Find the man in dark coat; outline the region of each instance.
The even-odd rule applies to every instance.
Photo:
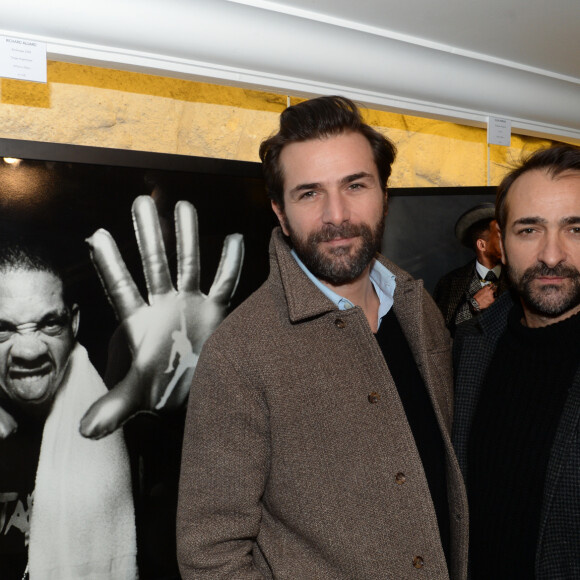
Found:
[[[473,250],[476,257],[464,265],[444,275],[436,285],[433,297],[443,314],[446,325],[453,335],[458,324],[475,316],[490,306],[503,290],[505,285],[501,273],[501,257],[499,245],[499,234],[496,223],[494,205],[490,203],[482,203],[470,209],[460,216],[455,227],[455,235],[461,244]]]
[[[504,294],[484,313],[459,327],[454,342],[456,391],[453,439],[467,486],[470,511],[470,570],[472,580],[507,579],[567,580],[580,578],[580,354],[578,347],[580,323],[580,149],[569,145],[538,151],[504,179],[498,190],[496,212],[501,230],[502,259],[514,292]]]

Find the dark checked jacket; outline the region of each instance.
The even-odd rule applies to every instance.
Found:
[[[178,555],[183,579],[370,580],[399,579],[460,580],[465,578],[467,537],[466,495],[449,436],[452,413],[450,338],[437,308],[421,284],[393,264],[378,257],[396,277],[394,308],[428,390],[444,440],[451,525],[451,560],[448,573],[426,477],[398,393],[378,344],[360,307],[341,311],[317,289],[294,260],[279,230],[275,229],[270,249],[271,271],[266,283],[223,322],[205,345],[198,363],[190,396],[184,443],[178,519]]]
[[[445,324],[454,336],[457,325],[474,317],[475,313],[471,309],[468,300],[476,294],[481,288],[480,278],[476,268],[476,260],[474,259],[466,264],[444,275],[438,282],[433,293],[433,298],[443,314]],[[506,283],[502,274],[499,281],[498,296],[505,290]]]
[[[579,364],[573,383],[570,387],[553,445],[548,465],[535,563],[536,580],[565,580],[580,579],[580,354],[579,350]],[[453,352],[455,375],[455,408],[453,432],[453,440],[460,465],[466,481],[469,477],[467,470],[467,451],[471,426],[486,372],[491,362],[499,338],[506,329],[508,314],[513,304],[511,294],[507,291],[492,306],[470,321],[458,328],[454,341]]]

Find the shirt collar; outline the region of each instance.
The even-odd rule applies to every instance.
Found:
[[[379,261],[374,258],[370,272],[370,278],[379,299],[378,325],[380,325],[381,320],[389,311],[393,305],[396,285],[396,277],[390,270]],[[313,275],[299,258],[294,249],[291,249],[291,254],[294,258],[299,266],[320,291],[341,310],[348,310],[355,306],[352,302],[336,293],[325,285],[317,278]]]
[[[486,275],[491,270],[484,266],[476,260],[476,270],[481,280],[485,280]],[[491,269],[496,275],[499,278],[501,271],[501,263],[495,266],[495,267]]]

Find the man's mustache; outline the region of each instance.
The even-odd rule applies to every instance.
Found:
[[[522,282],[525,283],[529,282],[538,277],[555,277],[576,278],[580,277],[580,272],[575,267],[561,263],[553,267],[550,267],[543,263],[540,263],[527,269],[522,277]]]
[[[361,236],[366,227],[365,225],[359,224],[345,223],[338,226],[332,224],[328,224],[324,226],[319,230],[311,235],[310,241],[314,243],[326,242],[341,238],[349,238]]]

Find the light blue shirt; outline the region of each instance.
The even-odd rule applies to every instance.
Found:
[[[378,260],[374,259],[370,271],[370,278],[379,299],[378,324],[377,329],[380,324],[382,319],[389,311],[393,304],[396,285],[396,277],[382,264]],[[339,295],[325,285],[311,273],[297,255],[293,248],[290,252],[298,264],[308,277],[324,295],[328,298],[341,310],[347,310],[355,306],[351,301]]]

